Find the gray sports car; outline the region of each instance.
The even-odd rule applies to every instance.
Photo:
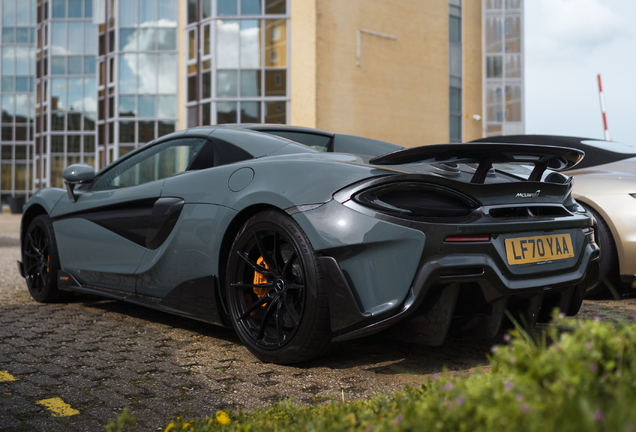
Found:
[[[17,263],[33,298],[44,303],[59,300],[68,291],[94,293],[233,328],[248,348],[261,360],[280,363],[302,362],[328,352],[335,343],[380,332],[430,345],[440,345],[450,331],[468,331],[492,338],[501,328],[506,309],[528,325],[548,319],[554,306],[571,315],[577,314],[587,287],[597,282],[599,250],[593,239],[593,221],[571,197],[571,178],[556,171],[571,168],[583,158],[580,150],[543,146],[499,144],[440,144],[406,149],[376,140],[309,129],[274,125],[204,126],[164,136],[124,156],[96,174],[89,165],[70,165],[63,173],[67,190],[52,188],[39,190],[26,205],[21,226],[22,262]],[[535,167],[526,181],[492,168],[497,163],[531,164]]]

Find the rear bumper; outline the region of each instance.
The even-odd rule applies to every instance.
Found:
[[[506,307],[515,308],[524,314],[532,324],[550,313],[555,306],[569,315],[574,315],[578,312],[586,289],[598,283],[599,265],[599,248],[594,242],[586,243],[581,264],[573,272],[554,274],[547,273],[534,278],[526,277],[512,277],[500,270],[497,263],[492,257],[485,255],[452,255],[429,258],[420,266],[409,294],[399,310],[387,317],[371,317],[359,315],[358,323],[336,333],[333,340],[338,342],[367,336],[389,328],[409,318],[430,313],[442,314],[435,318],[445,320],[448,324],[441,340],[444,339],[454,313],[457,301],[461,299],[461,294],[455,294],[455,300],[449,300],[439,293],[453,288],[459,292],[463,286],[478,286],[486,303],[490,305],[488,313],[492,314],[495,309],[501,316]],[[496,333],[501,323],[501,317],[490,317],[491,321],[499,321],[497,328],[489,331]],[[439,302],[444,302],[446,310],[439,310]]]

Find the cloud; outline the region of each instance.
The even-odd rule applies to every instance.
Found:
[[[573,56],[583,57],[592,51],[609,44],[624,36],[627,25],[625,18],[612,9],[605,3],[598,0],[538,0],[538,8],[534,9],[533,15],[529,15],[525,18],[532,21],[533,32],[527,34],[527,48],[529,52],[535,53],[540,57],[556,60],[566,57]]]

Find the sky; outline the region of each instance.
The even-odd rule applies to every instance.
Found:
[[[636,0],[525,0],[525,95],[526,133],[582,136],[603,139],[604,133],[598,91],[597,74],[601,73],[610,136],[613,141],[636,142]]]

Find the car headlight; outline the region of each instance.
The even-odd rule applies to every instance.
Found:
[[[457,192],[438,186],[415,182],[402,182],[379,186],[363,191],[355,196],[354,201],[383,213],[401,217],[418,219],[423,218],[460,217],[469,215],[478,205],[475,201]]]

